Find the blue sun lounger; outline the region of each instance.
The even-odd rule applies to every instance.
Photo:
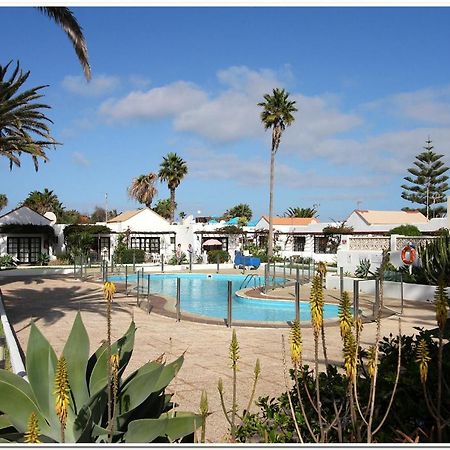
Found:
[[[245,256],[240,252],[236,252],[234,262],[234,266],[236,267],[243,268],[247,267],[248,268],[255,269],[259,268],[260,264],[261,263],[260,258],[252,256]]]

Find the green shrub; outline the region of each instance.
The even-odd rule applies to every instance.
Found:
[[[133,253],[135,256],[134,262],[138,264],[144,263],[145,261],[145,251],[142,249],[123,249],[117,256],[115,252],[115,257],[116,263],[123,264],[132,264],[133,262]]]
[[[0,269],[4,268],[8,268],[16,266],[15,265],[13,259],[14,258],[10,255],[7,254],[3,256],[0,256]]]
[[[38,261],[41,266],[46,266],[49,264],[50,258],[48,254],[46,253],[41,253],[38,258]]]
[[[395,234],[406,236],[421,236],[422,234],[418,228],[414,225],[402,225],[392,229],[387,233],[391,235]]]
[[[430,358],[428,371],[427,392],[430,401],[435,405],[437,397],[438,359],[439,345],[437,341],[437,330],[421,331],[416,335],[401,337],[402,344],[401,373],[391,409],[388,418],[376,436],[376,441],[380,443],[391,443],[403,440],[402,432],[411,438],[419,434],[420,443],[436,442],[435,420],[426,405],[417,362],[417,348],[421,339],[426,340]],[[258,442],[281,443],[297,442],[297,436],[289,405],[289,399],[286,391],[277,398],[261,397],[255,402],[259,409],[257,413],[247,415],[237,432],[237,441],[242,442]],[[377,382],[376,405],[374,423],[379,423],[388,406],[396,376],[399,340],[398,336],[394,338],[390,335],[381,339]],[[323,372],[319,373],[322,405],[322,414],[330,423],[335,416],[333,395],[339,407],[347,389],[348,379],[338,365],[329,365],[327,373]],[[308,366],[304,366],[302,371],[298,372],[299,382],[306,414],[315,432],[319,429],[316,412],[308,399],[307,388],[312,396],[315,388],[315,378],[313,372]],[[367,404],[370,388],[370,378],[364,366],[360,364],[357,375],[357,385],[360,405]],[[312,441],[303,417],[295,386],[290,394],[305,443]],[[446,343],[443,348],[444,355],[442,373],[447,387],[450,382],[450,344]],[[328,443],[339,442],[337,430],[332,427],[328,434]],[[442,410],[444,415],[450,410],[450,397],[447,393],[443,398]],[[349,442],[350,424],[343,424],[343,442]],[[443,442],[450,442],[450,429],[447,423],[443,431]],[[367,352],[361,351],[361,357],[367,358]],[[290,370],[291,378],[294,381],[294,371]],[[446,335],[449,335],[448,325]]]
[[[224,250],[212,250],[208,251],[207,256],[208,263],[216,263],[217,261],[217,257],[219,257],[219,263],[225,263],[229,261],[230,260],[230,256],[228,252]]]
[[[167,264],[172,265],[182,264],[186,264],[188,263],[187,256],[183,251],[181,254],[181,256],[178,260],[176,253],[174,253],[168,261]]]

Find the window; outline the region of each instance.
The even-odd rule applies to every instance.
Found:
[[[131,237],[131,243],[130,248],[134,248],[141,249],[148,253],[160,253],[160,238],[156,237]]]
[[[171,236],[170,239],[170,243],[171,245],[175,245],[175,236]]]
[[[7,242],[7,253],[15,257],[22,263],[36,263],[38,260],[41,253],[41,237],[8,237]]]
[[[319,253],[323,254],[327,253],[331,253],[331,252],[328,245],[328,237],[324,236],[315,236],[314,239],[314,253],[319,254]]]
[[[293,251],[298,252],[303,252],[305,248],[305,240],[306,240],[304,236],[294,236],[293,241]]]
[[[106,248],[108,251],[108,259],[110,255],[110,238],[108,237],[100,237],[100,252],[104,252],[102,251]]]

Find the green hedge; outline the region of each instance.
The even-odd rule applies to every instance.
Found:
[[[145,260],[145,251],[141,249],[123,249],[118,255],[117,251],[114,256],[116,263],[127,264],[132,264],[133,262],[133,252],[135,255],[135,263],[143,263]]]
[[[216,263],[217,261],[217,256],[219,256],[219,262],[221,263],[225,263],[229,261],[230,260],[230,256],[228,252],[223,250],[210,250],[207,254],[208,259],[208,263]]]

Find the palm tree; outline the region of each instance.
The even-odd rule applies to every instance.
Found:
[[[284,214],[284,217],[299,218],[311,218],[316,217],[317,213],[316,207],[312,206],[314,207],[303,208],[297,207],[292,207],[288,208]]]
[[[282,134],[286,127],[291,125],[295,119],[293,114],[298,109],[294,106],[296,102],[287,100],[290,94],[283,89],[275,88],[272,94],[264,94],[264,101],[257,104],[263,108],[261,115],[261,120],[266,130],[272,129],[271,159],[270,170],[270,183],[269,206],[269,225],[268,248],[268,259],[272,258],[273,254],[273,193],[274,177],[275,155],[279,147]]]
[[[153,200],[157,193],[157,188],[156,190],[155,184],[158,179],[158,175],[155,173],[150,173],[146,175],[141,175],[133,179],[132,183],[128,189],[128,193],[131,198],[136,200],[140,203],[144,204],[146,207],[150,208]]]
[[[23,152],[32,156],[36,171],[38,168],[38,157],[47,162],[46,150],[57,143],[50,134],[50,130],[46,122],[53,122],[40,110],[50,108],[49,106],[35,101],[44,96],[37,92],[48,86],[39,86],[20,93],[18,92],[29,77],[30,72],[23,73],[18,62],[8,79],[6,75],[11,62],[4,66],[0,66],[0,155],[9,158],[11,168],[15,165],[20,166],[20,157]]]
[[[52,190],[45,188],[44,191],[34,191],[30,192],[27,198],[22,202],[22,206],[26,206],[41,214],[45,214],[45,213],[50,211],[56,214],[57,218],[60,219],[63,213],[64,209],[63,205],[59,200],[56,194],[54,194]]]
[[[7,206],[8,202],[7,196],[4,194],[0,194],[0,211],[5,207]]]
[[[180,184],[184,177],[189,172],[185,161],[175,153],[169,152],[163,159],[163,161],[160,165],[159,177],[162,181],[166,181],[170,192],[171,213],[170,218],[171,222],[174,222],[175,200],[175,190]]]
[[[83,69],[86,80],[91,80],[91,71],[88,59],[88,51],[82,29],[75,17],[69,8],[65,7],[37,7],[41,12],[46,15],[62,28],[71,41],[80,63]]]
[[[253,213],[249,205],[247,204],[243,204],[241,203],[231,208],[224,213],[224,218],[225,216],[228,220],[229,219],[236,217],[243,217],[247,219],[247,221],[251,220]]]

